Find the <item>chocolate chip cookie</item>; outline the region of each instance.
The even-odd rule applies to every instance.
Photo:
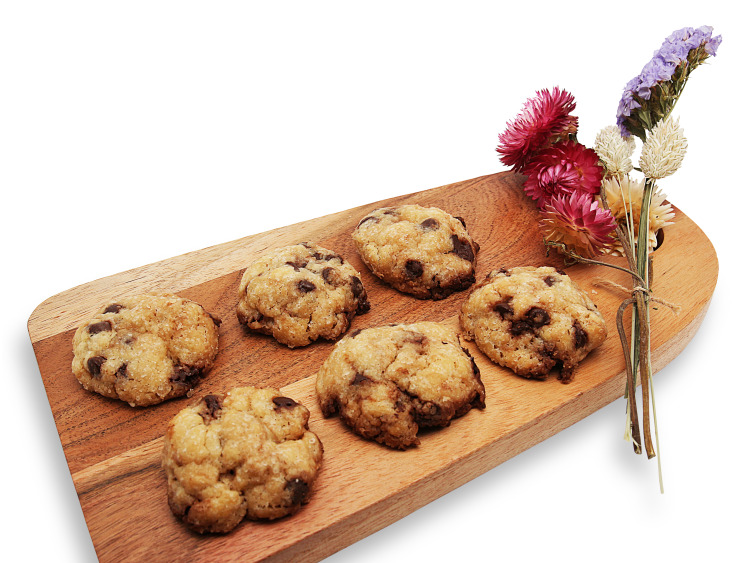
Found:
[[[192,529],[201,533],[227,533],[244,519],[276,519],[297,512],[308,500],[323,458],[323,447],[317,436],[308,429],[309,412],[306,407],[270,388],[240,387],[224,395],[208,395],[193,405],[182,410],[168,424],[161,461],[167,476],[168,503],[173,513]]]
[[[237,312],[238,321],[252,330],[271,335],[278,341],[292,348],[307,345],[319,338],[334,340],[347,331],[354,316],[368,311],[370,307],[366,291],[356,270],[341,255],[312,243],[302,243],[277,249],[255,260],[244,272],[239,286]]]
[[[453,293],[469,288],[474,282],[476,261],[479,245],[470,237],[463,219],[455,217],[436,207],[423,207],[416,204],[376,209],[361,220],[353,233],[354,242],[363,261],[374,274],[396,289],[422,299],[442,300]]]
[[[462,347],[456,334],[445,326],[430,321],[357,330],[338,342],[317,374],[316,389],[323,415],[330,416],[338,412],[344,422],[357,434],[397,449],[404,449],[419,444],[417,433],[420,427],[443,427],[449,425],[451,420],[466,414],[472,407],[485,408],[485,391],[478,368],[470,354]]]
[[[591,299],[568,275],[551,267],[518,267],[493,271],[471,294],[461,308],[460,321],[465,338],[474,340],[481,351],[498,364],[509,368],[519,375],[535,379],[544,379],[553,368],[560,366],[560,379],[566,383],[571,380],[573,369],[594,349],[604,342],[607,332],[604,320]]]
[[[122,400],[133,406],[147,406],[190,393],[197,382],[212,366],[218,351],[220,321],[212,316],[198,303],[170,294],[156,294],[152,293],[123,298],[103,306],[97,314],[78,328],[73,339],[73,373],[84,388],[108,397]]]

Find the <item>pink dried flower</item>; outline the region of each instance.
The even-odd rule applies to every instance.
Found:
[[[558,142],[551,147],[539,152],[527,168],[528,178],[524,184],[525,191],[531,198],[535,200],[540,208],[544,208],[548,201],[556,195],[569,194],[580,192],[587,194],[590,200],[599,193],[603,174],[603,170],[599,163],[599,157],[596,152],[575,141]]]
[[[508,122],[505,132],[499,135],[499,145],[496,150],[500,155],[501,162],[512,167],[514,171],[524,173],[527,165],[537,152],[549,146],[553,143],[577,132],[578,118],[569,114],[576,106],[573,95],[556,87],[551,92],[546,89],[537,92],[536,97],[528,99],[521,111],[512,122]]]
[[[568,250],[574,252],[584,258],[592,258],[600,254],[611,245],[613,240],[610,236],[616,227],[616,222],[610,212],[600,207],[597,201],[591,199],[586,193],[576,192],[552,197],[541,212],[541,228],[545,244],[563,246]]]

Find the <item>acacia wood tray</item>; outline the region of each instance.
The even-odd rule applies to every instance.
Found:
[[[444,429],[420,433],[421,445],[406,451],[396,451],[356,437],[336,418],[323,419],[313,390],[316,371],[334,344],[322,341],[293,351],[265,336],[249,334],[239,326],[235,314],[237,284],[247,263],[268,249],[302,241],[316,242],[342,254],[359,270],[373,307],[367,314],[354,318],[352,329],[398,322],[439,321],[458,328],[457,315],[468,290],[442,301],[421,301],[392,290],[370,274],[357,255],[349,235],[360,219],[375,207],[408,203],[436,206],[465,219],[473,237],[479,244],[477,280],[496,268],[526,265],[565,266],[557,255],[546,256],[537,225],[537,209],[522,191],[521,177],[505,172],[389,199],[211,247],[87,283],[49,298],[33,310],[28,329],[60,438],[97,555],[101,561],[181,560],[318,561],[401,518],[621,397],[624,389],[624,361],[614,323],[616,309],[625,296],[597,284],[602,277],[627,286],[629,276],[612,268],[578,265],[565,269],[597,303],[609,327],[609,338],[576,369],[573,381],[564,386],[554,376],[543,382],[522,379],[488,361],[471,342],[466,344],[478,363],[487,393],[486,410],[473,410]],[[192,400],[185,398],[146,408],[137,408],[84,391],[72,375],[72,337],[75,329],[103,304],[143,291],[171,291],[194,300],[222,319],[218,362],[196,390],[197,397],[244,385],[273,386],[306,405],[311,411],[310,428],[320,436],[325,448],[324,462],[309,503],[297,515],[270,523],[244,522],[228,535],[199,535],[191,532],[173,517],[166,503],[165,477],[158,461],[167,421]],[[653,293],[682,307],[678,316],[665,306],[652,313],[653,364],[656,372],[678,355],[696,333],[707,310],[718,276],[718,262],[712,243],[695,224],[677,208],[674,224],[665,229],[665,241],[655,252]]]

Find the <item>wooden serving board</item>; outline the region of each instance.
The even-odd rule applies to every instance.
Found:
[[[565,266],[557,255],[545,256],[533,203],[523,194],[520,176],[500,173],[378,202],[201,250],[98,280],[51,297],[36,308],[27,325],[67,461],[96,551],[101,561],[145,560],[157,556],[166,560],[317,561],[382,528],[589,415],[619,397],[624,391],[624,361],[614,323],[616,310],[624,295],[596,284],[601,277],[627,286],[628,275],[602,266],[573,266],[566,270],[594,298],[609,327],[609,338],[577,368],[573,381],[565,386],[554,377],[542,382],[522,379],[488,361],[471,342],[467,346],[477,361],[487,393],[486,410],[473,410],[444,429],[421,433],[421,445],[406,451],[396,451],[354,436],[337,418],[322,419],[314,391],[315,373],[334,343],[320,342],[292,351],[266,336],[249,334],[238,325],[235,313],[237,284],[246,265],[266,250],[300,241],[312,241],[343,254],[360,272],[372,306],[369,313],[354,318],[352,329],[398,322],[439,321],[458,328],[457,315],[467,291],[437,302],[421,301],[392,290],[368,272],[355,250],[349,234],[366,212],[381,206],[408,203],[437,206],[465,219],[474,238],[480,245],[477,280],[496,268],[529,265]],[[243,522],[230,534],[201,536],[191,532],[173,517],[166,503],[165,478],[158,461],[167,420],[192,400],[184,398],[147,408],[136,408],[83,391],[71,373],[72,339],[75,328],[103,304],[143,291],[171,291],[194,300],[222,319],[218,362],[196,390],[197,395],[224,392],[241,385],[275,386],[311,410],[310,428],[320,436],[325,448],[324,462],[310,502],[295,516],[269,523]],[[681,307],[679,315],[662,306],[652,313],[653,363],[657,371],[678,355],[698,329],[708,307],[718,273],[718,261],[711,243],[695,223],[677,209],[674,224],[666,229],[664,243],[655,253],[654,294]]]

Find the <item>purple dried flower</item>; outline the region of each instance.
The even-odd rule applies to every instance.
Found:
[[[624,136],[636,135],[645,140],[646,132],[662,119],[670,113],[687,81],[689,74],[710,56],[715,56],[718,47],[722,40],[721,36],[712,37],[713,28],[708,25],[695,29],[688,27],[676,31],[668,36],[649,62],[642,69],[641,73],[626,84],[617,112],[617,122]]]

